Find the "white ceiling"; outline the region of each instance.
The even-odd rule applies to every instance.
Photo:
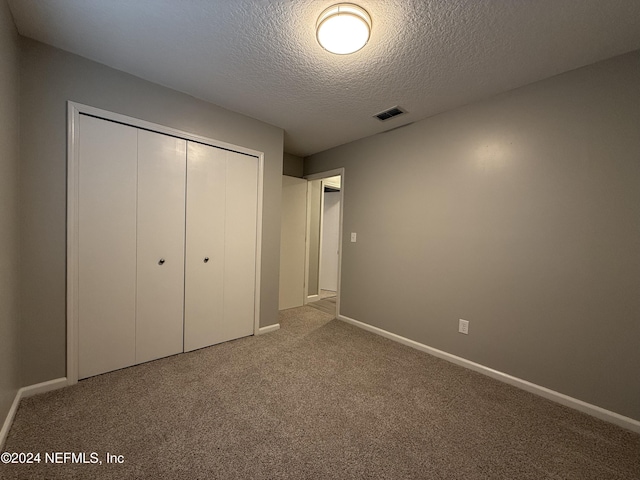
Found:
[[[374,26],[369,44],[353,55],[337,56],[324,51],[315,40],[315,22],[321,11],[339,0],[8,0],[20,34],[57,47],[283,128],[285,132],[285,151],[304,156],[395,127],[597,61],[640,48],[640,0],[352,0],[369,11]],[[382,123],[371,115],[398,104],[410,113]]]

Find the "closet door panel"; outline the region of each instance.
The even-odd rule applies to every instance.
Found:
[[[226,152],[227,162],[226,195],[225,261],[224,282],[225,287],[224,300],[224,327],[221,333],[225,341],[253,334],[255,310],[256,227],[257,209],[258,162],[256,158],[234,152]]]
[[[225,341],[220,334],[223,327],[224,266],[226,167],[225,150],[190,142],[189,141],[187,159],[186,266],[185,271],[185,317],[184,350],[189,351]]]
[[[79,118],[79,184],[78,253],[79,379],[129,366],[135,364],[136,242],[136,178],[137,132],[134,128],[83,115]]]
[[[137,279],[136,330],[136,364],[183,352],[184,263],[186,146],[186,141],[169,136],[138,129],[138,188],[137,211]]]

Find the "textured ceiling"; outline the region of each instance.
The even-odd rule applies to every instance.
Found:
[[[389,129],[535,81],[632,50],[640,49],[640,0],[357,0],[372,15],[373,27],[370,43],[354,55],[338,56],[326,52],[316,43],[314,27],[317,16],[335,0],[8,0],[20,34],[94,60],[104,64],[278,126],[285,129],[285,151],[304,156]],[[410,113],[382,123],[371,115],[398,104]]]

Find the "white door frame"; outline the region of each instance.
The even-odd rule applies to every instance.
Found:
[[[343,236],[344,189],[345,187],[345,167],[339,168],[304,176],[305,179],[309,181],[329,178],[336,176],[341,176],[340,191],[339,235],[338,250],[338,273],[336,299],[336,317],[340,316],[341,282],[342,250]],[[309,254],[309,220],[307,222],[306,248],[305,269],[305,304],[307,303],[308,295],[308,276]],[[324,182],[321,183],[321,204],[320,233],[322,239],[322,219],[324,207]],[[307,203],[307,218],[309,219],[310,205],[309,200]],[[319,283],[320,266],[319,264],[318,271],[318,281]],[[318,295],[320,295],[320,285],[318,282]],[[319,263],[321,259],[321,251],[320,249]]]
[[[67,252],[66,286],[67,366],[66,364],[67,382],[70,385],[77,383],[78,379],[79,321],[78,316],[78,225],[79,203],[79,135],[78,128],[80,113],[107,120],[180,138],[256,157],[258,161],[258,187],[256,249],[256,260],[254,308],[254,335],[259,334],[260,310],[260,288],[263,210],[264,153],[254,150],[138,119],[74,102],[68,100],[67,105]]]

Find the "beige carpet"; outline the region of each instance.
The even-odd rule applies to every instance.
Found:
[[[88,379],[72,387],[23,400],[4,449],[11,452],[42,452],[43,463],[30,465],[0,465],[1,479],[294,479],[595,479],[640,479],[640,436],[629,432],[341,322],[309,306],[283,311],[280,331],[257,337],[247,338]],[[96,452],[101,460],[107,452],[124,456],[124,464],[44,464],[45,452]]]

